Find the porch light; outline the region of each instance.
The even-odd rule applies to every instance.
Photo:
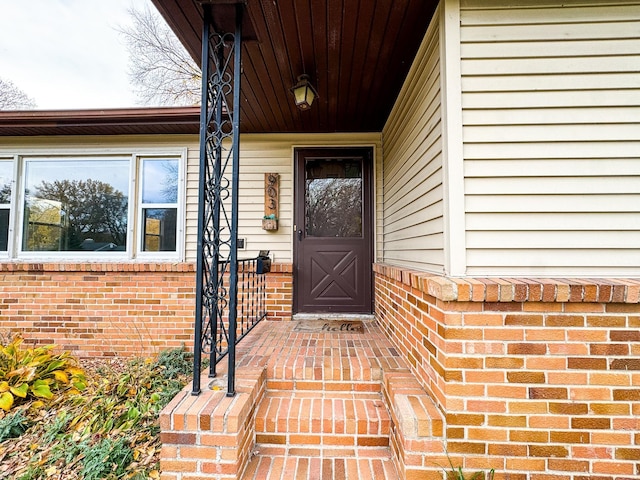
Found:
[[[290,89],[294,96],[296,105],[300,110],[306,110],[310,109],[313,102],[317,96],[317,92],[310,82],[308,75],[304,74],[298,77],[298,80],[296,85]]]

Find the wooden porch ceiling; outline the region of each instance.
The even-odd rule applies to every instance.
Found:
[[[243,50],[241,130],[247,132],[346,132],[380,131],[386,121],[439,0],[247,0],[245,30],[248,34]],[[194,59],[200,63],[202,16],[202,4],[211,4],[216,30],[231,31],[233,23],[233,0],[216,0],[205,2],[194,0],[152,0]],[[302,73],[308,73],[320,96],[309,111],[298,111],[289,90]]]

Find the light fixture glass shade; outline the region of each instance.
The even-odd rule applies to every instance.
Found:
[[[305,74],[298,77],[298,82],[291,90],[294,96],[295,102],[297,107],[302,110],[308,110],[317,96],[317,93],[315,89],[309,81],[309,77]]]

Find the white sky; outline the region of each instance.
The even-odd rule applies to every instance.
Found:
[[[35,101],[38,109],[67,109],[128,107],[138,105],[127,76],[128,55],[122,36],[113,28],[132,23],[126,10],[131,6],[140,7],[151,4],[150,0],[0,0],[0,78],[11,81]]]

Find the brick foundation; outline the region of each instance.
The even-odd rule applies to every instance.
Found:
[[[447,451],[459,456],[468,470],[496,468],[497,478],[516,480],[618,480],[634,478],[640,474],[640,336],[640,281],[615,279],[581,280],[450,279],[383,265],[376,265],[376,314],[383,328],[406,358],[425,389],[430,392],[446,419]]]
[[[0,334],[20,333],[26,341],[38,344],[53,344],[80,357],[113,356],[147,356],[162,349],[179,347],[183,344],[190,349],[193,343],[193,324],[195,301],[195,263],[0,263]],[[291,265],[273,265],[267,279],[267,310],[270,319],[290,319],[292,299]]]

